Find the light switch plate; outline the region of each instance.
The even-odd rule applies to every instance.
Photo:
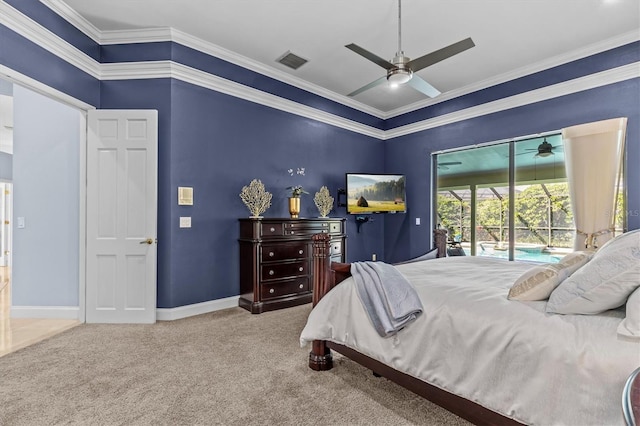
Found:
[[[191,217],[180,217],[180,223],[179,221],[180,227],[181,228],[191,228]]]
[[[178,205],[193,205],[193,188],[191,187],[178,187]]]

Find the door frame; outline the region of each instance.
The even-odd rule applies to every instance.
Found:
[[[87,260],[86,239],[87,205],[87,112],[96,107],[60,91],[10,68],[0,64],[0,78],[38,93],[78,110],[81,114],[80,125],[78,130],[80,143],[79,152],[80,163],[79,168],[79,223],[78,252],[79,256],[78,295],[78,311],[77,318],[81,323],[86,323],[86,264]]]

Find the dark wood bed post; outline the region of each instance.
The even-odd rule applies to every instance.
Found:
[[[447,229],[434,229],[433,233],[434,237],[434,244],[437,249],[437,256],[438,258],[447,256]]]
[[[315,307],[318,302],[330,289],[333,285],[333,274],[330,267],[330,236],[327,234],[316,234],[312,236],[313,252],[313,286],[312,305]],[[314,370],[319,371],[330,370],[333,366],[331,352],[327,346],[326,341],[314,340],[312,343],[312,348],[309,357],[309,367]]]

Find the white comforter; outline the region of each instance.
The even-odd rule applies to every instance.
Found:
[[[413,323],[393,337],[384,339],[378,335],[366,315],[356,292],[352,277],[346,280],[327,294],[312,311],[300,338],[301,346],[315,339],[330,341],[345,345],[394,368],[526,424],[539,425],[624,425],[621,408],[621,394],[626,378],[640,363],[640,342],[619,337],[615,331],[624,315],[624,308],[597,315],[557,315],[544,313],[545,302],[520,302],[507,300],[508,289],[518,276],[533,265],[481,257],[451,257],[397,266],[416,288],[424,305],[424,313]]]

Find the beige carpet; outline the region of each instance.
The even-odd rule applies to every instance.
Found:
[[[90,425],[301,425],[305,424],[366,425],[463,425],[469,423],[384,379],[373,377],[370,371],[338,355],[333,370],[326,372],[314,372],[307,367],[308,348],[299,348],[298,338],[310,309],[309,305],[256,315],[237,308],[171,322],[161,322],[154,325],[82,325],[27,348],[0,358],[0,425],[48,425],[67,424]]]

